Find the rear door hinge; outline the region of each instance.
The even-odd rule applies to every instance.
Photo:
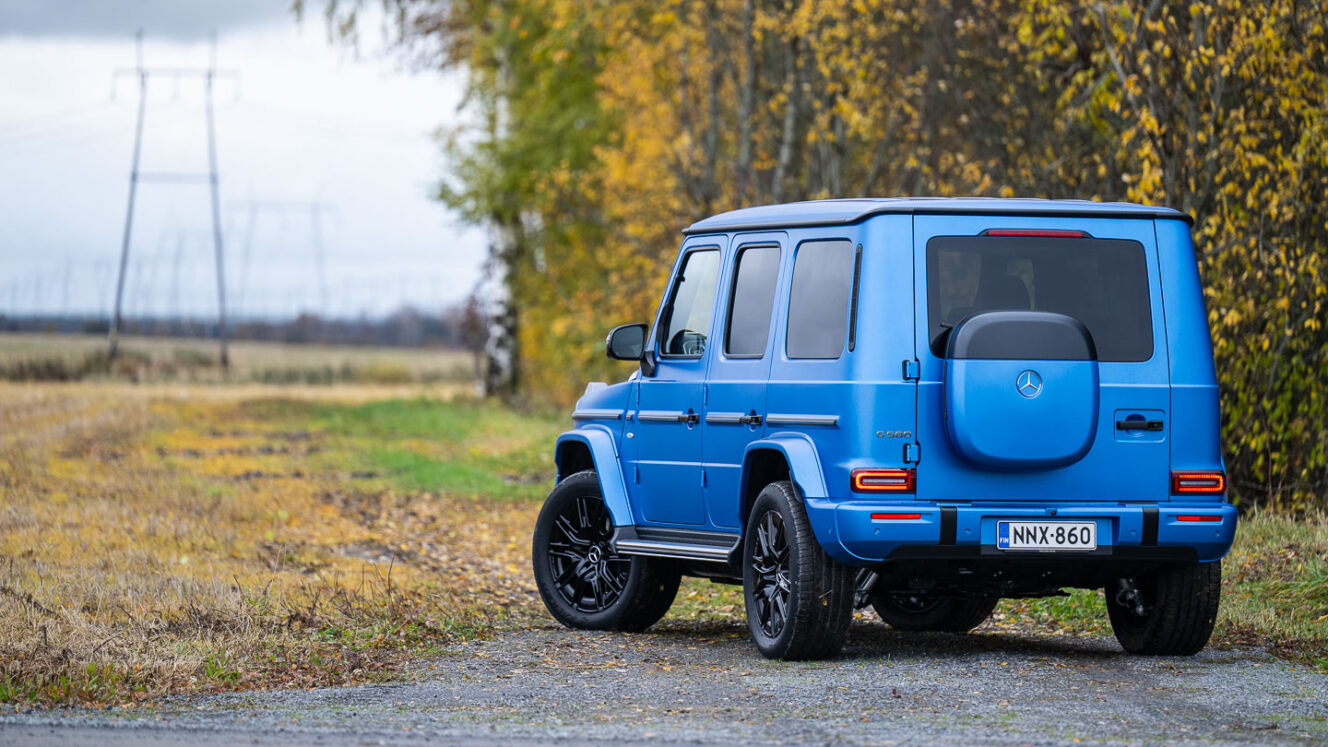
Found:
[[[918,463],[920,460],[920,446],[915,443],[908,443],[903,445],[903,461],[906,463]]]
[[[917,359],[902,361],[903,379],[907,381],[915,381],[920,379],[920,364]]]

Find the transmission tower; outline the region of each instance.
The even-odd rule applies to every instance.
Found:
[[[143,34],[141,30],[136,35],[136,67],[114,70],[113,80],[128,74],[137,78],[139,93],[128,201],[113,314],[109,331],[109,357],[113,359],[117,352],[125,279],[128,263],[137,188],[140,183],[206,183],[210,186],[211,207],[217,283],[220,349],[220,361],[223,368],[229,367],[225,294],[223,239],[222,235],[213,97],[214,82],[219,78],[238,78],[235,70],[219,70],[216,66],[216,34],[211,35],[209,65],[205,68],[148,68],[143,65]],[[153,75],[174,79],[177,87],[181,79],[200,79],[204,82],[206,126],[209,168],[207,172],[140,172],[145,110],[149,81]]]

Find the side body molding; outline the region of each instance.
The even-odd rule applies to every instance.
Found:
[[[818,499],[827,497],[827,490],[819,457],[813,442],[807,435],[793,432],[776,432],[767,438],[753,442],[747,446],[745,453],[742,483],[742,495],[746,495],[748,487],[747,482],[751,473],[754,452],[765,450],[775,450],[783,455],[789,467],[791,480],[804,498]]]
[[[563,457],[568,446],[574,443],[584,444],[589,450],[600,484],[604,500],[612,518],[613,526],[630,526],[635,523],[627,496],[625,481],[617,447],[613,434],[608,427],[600,425],[584,425],[574,430],[565,432],[557,438],[555,449],[555,462],[559,467],[558,481],[569,475],[562,474]]]

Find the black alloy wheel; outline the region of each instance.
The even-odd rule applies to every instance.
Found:
[[[597,474],[590,470],[571,475],[559,482],[547,498],[537,520],[532,540],[532,564],[538,590],[548,610],[560,623],[576,629],[642,631],[654,624],[668,611],[676,595],[681,577],[681,567],[676,560],[626,555],[615,552],[612,541],[614,530],[611,514],[603,499]]]
[[[835,656],[842,648],[852,616],[856,582],[856,569],[836,562],[816,541],[801,498],[789,480],[767,484],[757,497],[748,516],[743,541],[743,587],[748,626],[756,646],[764,657],[787,660],[819,659]]]
[[[580,612],[589,614],[600,613],[612,606],[623,594],[630,576],[631,558],[615,554],[609,545],[613,530],[610,516],[601,499],[578,495],[558,512],[550,534],[547,557],[555,588],[568,605]]]
[[[789,543],[782,516],[774,510],[764,514],[756,526],[755,547],[751,557],[754,580],[753,599],[755,603],[757,621],[763,633],[771,638],[779,637],[787,621],[791,594]]]

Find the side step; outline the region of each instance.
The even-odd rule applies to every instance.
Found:
[[[728,533],[654,528],[630,526],[621,526],[616,529],[612,543],[617,552],[622,554],[670,558],[727,564],[737,554],[741,540],[740,535]]]

